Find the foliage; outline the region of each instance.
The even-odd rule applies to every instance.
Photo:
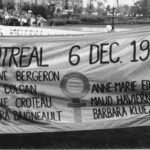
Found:
[[[51,5],[48,10],[50,17],[53,18],[54,17],[55,9],[55,5]]]
[[[93,24],[104,24],[104,18],[100,16],[96,15],[89,14],[87,15],[82,15],[81,18],[82,23]]]
[[[93,4],[88,4],[86,8],[85,8],[87,13],[91,13],[96,11],[96,10]]]
[[[96,12],[97,10],[98,15],[100,15],[105,16],[105,12],[106,12],[104,8],[104,6],[102,2],[97,2],[97,7],[98,5]]]
[[[146,17],[150,14],[148,12],[149,6],[146,4],[148,4],[148,0],[140,0],[136,2],[135,2],[133,7],[131,7],[131,12],[132,16],[136,16],[138,13],[139,17],[141,13],[144,17]]]
[[[67,9],[65,10],[69,9],[69,3],[68,5],[69,1],[70,0],[65,0],[65,4],[64,9]]]
[[[15,9],[15,5],[12,3],[7,3],[6,6],[7,10],[14,10]]]
[[[81,20],[79,19],[68,19],[67,21],[66,19],[66,24],[80,24],[81,22]]]
[[[107,5],[106,10],[107,13],[110,13],[111,11],[110,5]]]
[[[51,18],[54,17],[55,7],[54,6],[46,7],[45,7],[41,5],[37,5],[33,4],[31,5],[24,5],[22,8],[23,11],[26,11],[31,10],[32,11],[34,15],[40,15],[45,18],[47,18],[47,16],[50,16]]]
[[[80,7],[76,5],[74,7],[74,14],[81,14],[82,12],[82,7]]]
[[[124,15],[129,15],[130,9],[131,8],[127,5],[122,5],[124,6],[119,6],[117,9],[118,13],[121,13],[119,14],[126,16]]]
[[[141,10],[143,14],[143,16],[147,16],[146,17],[148,16],[148,12],[149,6],[146,4],[148,4],[148,0],[143,0],[141,3],[141,7],[140,5],[141,9]]]
[[[50,19],[49,22],[49,24],[54,26],[65,25],[66,23],[67,22],[63,19]]]

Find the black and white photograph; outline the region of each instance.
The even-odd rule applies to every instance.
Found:
[[[150,0],[0,0],[0,149],[134,149],[143,149],[150,148],[150,68]]]

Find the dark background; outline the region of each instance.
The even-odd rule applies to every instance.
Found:
[[[28,148],[54,148],[65,149],[70,148],[68,149],[78,148],[82,149],[83,148],[150,148],[150,127],[140,127],[136,128],[119,129],[107,130],[98,130],[90,131],[70,132],[46,133],[26,134],[9,134],[11,135],[5,134],[6,135],[0,134],[0,148],[4,148],[8,149],[9,148],[13,149]]]

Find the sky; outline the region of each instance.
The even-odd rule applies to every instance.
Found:
[[[119,4],[122,5],[126,4],[131,5],[133,5],[136,0],[119,0]],[[116,0],[107,0],[110,5],[114,5],[115,4],[116,5],[117,4]]]
[[[134,3],[135,2],[138,0],[119,0],[119,5],[125,5],[126,4],[132,6]],[[106,0],[107,2],[106,1],[105,5],[116,6],[117,4],[117,0]],[[84,4],[85,7],[89,2],[89,0],[83,0]],[[98,0],[101,1],[105,1],[103,0]]]

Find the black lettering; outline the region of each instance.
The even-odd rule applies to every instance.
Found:
[[[90,53],[89,64],[94,64],[98,62],[99,60],[99,55],[100,57],[99,50],[99,46],[97,45],[90,45]],[[96,56],[92,56],[95,54],[96,53]],[[97,58],[94,60],[92,59]],[[96,51],[97,52],[95,52],[95,51]]]
[[[105,54],[109,51],[108,50],[104,50],[104,47],[109,45],[109,43],[102,43],[101,46],[100,60],[100,63],[103,64],[109,64],[109,61],[104,61],[104,57],[105,59],[104,54]]]
[[[113,45],[115,45],[119,46],[119,43],[115,42],[111,44],[110,47],[110,56],[109,54],[110,58],[110,61],[113,63],[117,63],[121,60],[120,59],[118,56],[115,61],[112,56],[113,56],[112,49],[113,51]]]

